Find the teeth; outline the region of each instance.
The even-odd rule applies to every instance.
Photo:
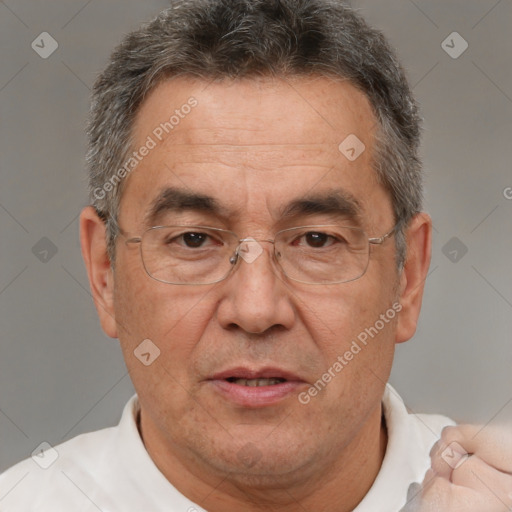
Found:
[[[267,379],[234,379],[232,382],[238,385],[241,385],[251,387],[267,386],[276,385],[284,381],[283,379],[277,378],[269,378]]]

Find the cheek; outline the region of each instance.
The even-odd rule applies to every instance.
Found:
[[[309,407],[316,418],[338,429],[353,430],[354,436],[362,421],[379,405],[391,370],[394,353],[394,332],[397,318],[387,317],[388,323],[380,319],[380,314],[386,314],[387,308],[381,306],[387,302],[374,298],[365,302],[352,297],[346,300],[326,302],[324,308],[318,300],[316,307],[316,315],[311,314],[311,319],[308,328],[321,355],[323,368],[315,377],[315,382],[305,391],[310,398]],[[302,394],[303,399],[309,399]]]
[[[389,285],[383,282],[381,286],[376,286],[368,280],[369,286],[361,286],[363,280],[352,282],[321,289],[316,293],[307,293],[307,290],[303,290],[298,303],[302,311],[302,318],[319,346],[333,350],[339,349],[344,343],[357,336],[378,321],[381,314],[385,314],[388,309],[392,307],[394,296]],[[394,324],[390,313],[385,331],[389,331],[389,327]]]
[[[378,388],[383,387],[381,381],[386,381],[390,371],[394,353],[396,324],[398,314],[393,307],[394,295],[390,292],[390,288],[384,284],[380,287],[373,286],[366,288],[355,283],[344,283],[343,290],[337,290],[325,295],[319,294],[314,297],[303,298],[304,304],[308,304],[308,308],[303,308],[302,320],[305,324],[321,356],[325,372],[335,376],[332,380],[336,384],[328,387],[338,395],[352,392],[362,382],[370,383],[375,382]],[[328,381],[330,376],[323,374]]]
[[[134,352],[143,341],[149,339],[157,348],[159,352],[157,361],[165,364],[165,369],[178,376],[185,373],[186,364],[213,313],[214,306],[209,299],[209,290],[205,288],[176,286],[158,282],[148,276],[134,258],[128,261],[119,261],[116,271],[115,286],[115,312],[119,327],[119,337],[128,368],[139,370],[140,362],[134,358]]]
[[[191,287],[187,290],[157,282],[149,278],[135,279],[136,272],[127,272],[116,288],[116,317],[123,323],[123,328],[119,330],[119,337],[125,361],[132,381],[142,403],[151,416],[163,425],[166,418],[179,418],[189,413],[193,406],[190,401],[189,393],[196,394],[193,363],[197,347],[208,321],[212,315],[212,306],[208,301],[207,290],[199,292]]]

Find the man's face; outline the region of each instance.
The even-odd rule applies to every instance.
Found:
[[[272,244],[262,243],[263,253],[253,262],[240,261],[235,271],[225,280],[216,284],[193,286],[165,284],[150,278],[143,268],[139,248],[119,238],[116,248],[114,304],[118,335],[142,408],[142,431],[147,445],[157,445],[191,464],[204,464],[221,474],[233,471],[241,475],[283,475],[301,471],[306,475],[349,452],[380,419],[380,400],[390,371],[396,337],[396,319],[387,321],[350,360],[343,357],[363,330],[371,328],[397,302],[399,285],[393,237],[380,246],[372,246],[367,272],[358,280],[341,284],[322,285],[300,284],[279,274],[272,263]],[[277,231],[303,225],[340,224],[361,227],[371,237],[380,237],[394,225],[390,196],[377,180],[372,164],[376,121],[366,97],[350,84],[306,78],[291,80],[250,80],[209,84],[178,79],[160,84],[145,100],[136,118],[133,148],[141,148],[150,136],[158,143],[125,181],[118,224],[131,236],[138,236],[151,226],[177,224],[208,226],[234,231],[241,238],[272,239]],[[193,201],[160,207],[158,213],[147,220],[150,209],[169,189],[213,199],[218,210],[200,207]],[[160,142],[153,131],[192,97],[198,102]],[[246,377],[286,377],[275,389],[242,386],[229,380]],[[144,339],[149,339],[160,349],[160,356],[147,367],[133,353]],[[366,150],[353,162],[337,148],[351,133],[364,143]],[[331,368],[331,380],[314,396],[304,394]],[[337,210],[327,198],[345,198],[357,212],[355,216],[344,208]],[[346,362],[332,370],[340,355]],[[303,204],[285,215],[291,204]],[[309,210],[303,206],[306,199],[311,201]]]

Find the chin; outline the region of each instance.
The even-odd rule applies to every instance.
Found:
[[[210,449],[203,450],[197,454],[200,458],[202,463],[214,468],[216,474],[222,474],[238,484],[255,488],[280,488],[291,481],[296,481],[299,474],[301,478],[307,478],[305,468],[312,468],[316,450],[313,446],[305,446],[304,441],[294,443],[275,440],[260,441],[241,443],[239,448],[233,447],[233,440],[231,437],[225,446],[217,444],[214,450]]]

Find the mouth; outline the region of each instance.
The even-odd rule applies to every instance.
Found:
[[[226,381],[241,386],[254,387],[273,386],[286,382],[286,379],[278,378],[265,378],[247,379],[234,377],[230,377],[226,379]]]
[[[276,368],[265,368],[258,370],[253,370],[246,368],[234,368],[216,374],[206,382],[212,383],[214,389],[227,401],[248,408],[254,408],[275,405],[296,392],[307,383],[302,378],[290,372]]]

